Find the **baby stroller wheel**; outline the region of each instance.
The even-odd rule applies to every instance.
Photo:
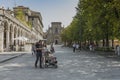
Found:
[[[58,68],[58,65],[54,65],[54,68]]]
[[[49,67],[47,66],[49,65],[45,64],[45,68]]]

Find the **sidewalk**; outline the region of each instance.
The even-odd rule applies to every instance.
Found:
[[[75,51],[79,53],[82,52],[88,52],[90,54],[103,56],[109,58],[116,59],[120,59],[120,55],[117,54],[113,51],[96,51],[84,50],[77,50]],[[71,49],[73,49],[72,47]]]
[[[0,55],[0,63],[2,63],[6,61],[10,60],[23,55],[29,52],[1,52]]]
[[[99,55],[104,57],[113,59],[118,60],[120,60],[120,55],[118,55],[114,52],[110,52],[100,51],[90,51],[83,50],[79,51],[76,51],[79,53],[83,52],[87,52],[89,54],[95,55]]]

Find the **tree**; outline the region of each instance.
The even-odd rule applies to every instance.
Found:
[[[120,16],[120,1],[118,0],[79,0],[78,6],[76,8],[77,13],[76,14],[71,23],[67,28],[67,31],[66,36],[70,36],[68,37],[67,38],[73,41],[79,41],[79,40],[83,42],[86,41],[92,42],[96,41],[97,42],[101,40],[103,40],[103,46],[108,47],[109,47],[109,40],[120,39],[120,18],[119,20]],[[78,34],[80,35],[75,35]],[[73,38],[70,38],[71,37]]]

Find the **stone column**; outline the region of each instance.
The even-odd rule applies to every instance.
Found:
[[[3,41],[4,31],[3,26],[0,25],[0,52],[1,52],[5,51],[3,49]]]
[[[11,40],[12,38],[11,43],[11,50],[14,51],[14,31],[12,31],[11,34]]]
[[[9,51],[9,45],[10,47],[9,40],[9,30],[7,30],[6,33],[6,51]]]
[[[11,43],[13,46],[14,42],[14,32],[15,31],[11,32],[12,38],[11,36],[12,42]]]
[[[15,42],[16,46],[16,51],[18,51],[18,40],[16,40],[16,44]],[[17,38],[18,36],[18,34],[17,31],[15,37]]]

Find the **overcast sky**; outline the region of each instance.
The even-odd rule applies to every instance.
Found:
[[[78,0],[0,0],[0,6],[4,6],[6,8],[10,7],[8,8],[12,9],[15,5],[16,3],[16,6],[22,6],[20,5],[27,7],[29,7],[31,10],[40,12],[42,16],[43,20],[44,29],[42,30],[46,31],[46,28],[47,30],[49,25],[50,27],[52,21],[53,22],[62,22],[62,26],[64,25],[65,27],[69,25],[72,20],[72,19],[76,13],[76,11],[75,7],[77,6],[78,2]]]

